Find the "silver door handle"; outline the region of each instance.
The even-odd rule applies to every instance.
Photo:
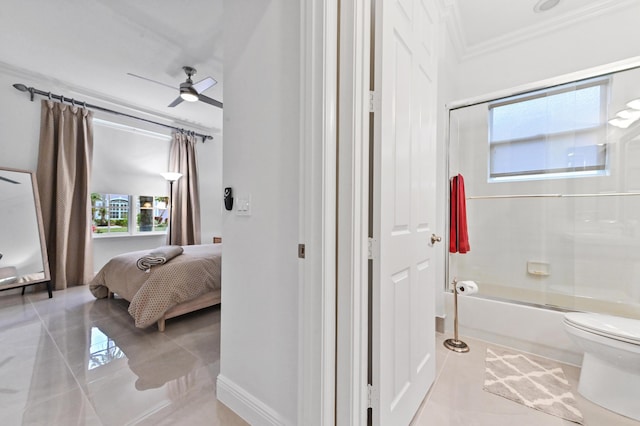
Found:
[[[443,239],[439,236],[434,235],[436,234],[432,234],[431,237],[431,243],[434,244],[437,242],[439,242]]]

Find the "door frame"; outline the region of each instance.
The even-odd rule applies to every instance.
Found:
[[[337,177],[337,104],[338,0],[301,1],[300,28],[301,49],[300,70],[301,123],[300,128],[300,165],[299,242],[305,245],[305,258],[300,260],[299,277],[300,284],[299,307],[298,423],[313,426],[331,425],[335,423],[336,401],[335,377],[336,367],[336,235],[337,211],[336,199]]]
[[[370,0],[307,0],[301,4],[301,125],[300,242],[305,244],[305,259],[300,261],[299,336],[299,377],[298,424],[313,425],[367,425],[368,306],[369,113],[370,47],[371,16]]]
[[[336,425],[367,425],[368,385],[368,277],[369,173],[369,132],[371,61],[371,1],[365,0],[340,1],[339,16],[339,50],[338,143],[337,290],[337,336]]]

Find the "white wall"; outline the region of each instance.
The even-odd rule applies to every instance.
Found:
[[[449,90],[443,91],[449,97],[443,100],[449,105],[495,93],[505,94],[515,88],[627,59],[640,56],[640,44],[627,41],[636,39],[637,20],[640,15],[640,2],[636,2],[609,14],[600,15],[553,30],[515,45],[463,60],[453,57],[458,53],[449,48],[445,66],[449,71],[440,74],[451,79],[448,84]],[[535,315],[549,315],[549,320],[531,321],[526,307],[505,306],[497,302],[483,302],[465,297],[461,310],[460,324],[463,332],[503,343],[515,342],[525,350],[535,351],[540,347],[543,355],[562,358],[575,363],[575,348],[564,341],[555,353],[548,349],[559,343],[556,338],[563,339],[560,334],[547,339],[543,327],[535,329],[534,324],[543,324],[547,327],[562,327],[557,314],[542,310]],[[540,252],[540,241],[533,238],[526,238],[531,234],[522,234],[517,248],[510,251],[508,255],[517,256],[519,252]],[[533,328],[523,336],[516,331],[499,325],[506,318],[513,318],[515,323],[521,320]],[[514,279],[522,276],[523,266],[520,260],[513,271]],[[538,217],[529,222],[531,231],[544,217]],[[457,161],[452,151],[452,174],[456,173]],[[447,305],[449,331],[452,317],[451,306]],[[470,225],[471,253],[474,253],[473,232]],[[502,257],[499,261],[508,268],[510,258]],[[477,155],[478,161],[486,163],[486,155]],[[474,225],[476,229],[483,226],[481,217]],[[518,239],[518,230],[512,230],[511,238]],[[505,243],[496,239],[496,244]],[[511,216],[521,213],[512,212]],[[457,254],[452,256],[466,256]]]
[[[55,82],[34,74],[20,73],[6,66],[0,66],[0,166],[36,171],[37,163],[40,122],[40,97],[36,97],[34,102],[30,102],[28,94],[12,88],[13,83],[21,83],[58,94],[68,94],[69,84]],[[199,143],[197,148],[200,177],[202,227],[202,242],[211,242],[213,236],[221,235],[222,151],[222,135],[214,135],[214,141],[210,140],[203,144]],[[165,238],[161,236],[103,238],[94,240],[94,269],[98,269],[114,255],[135,250],[145,250],[165,244]],[[114,115],[97,113],[96,116],[110,121],[116,121],[156,132],[169,134],[169,130],[158,126],[148,125],[139,121],[125,120]],[[89,103],[101,104],[99,100],[89,99]],[[95,144],[109,142],[94,140]],[[158,170],[159,173],[167,170]]]
[[[572,24],[570,23],[560,29],[550,31],[509,47],[459,62],[455,75],[456,90],[449,102],[471,98],[583,70],[640,55],[640,44],[632,41],[637,39],[637,27],[640,14],[640,2],[635,2],[627,7]]]
[[[221,367],[217,390],[219,399],[252,424],[295,424],[297,415],[298,353],[298,261],[297,257],[299,194],[299,136],[300,56],[299,37],[300,5],[297,0],[277,0],[266,2],[260,0],[230,1],[224,3],[225,97],[224,120],[225,143],[224,150],[224,186],[233,187],[236,203],[239,197],[251,197],[251,216],[240,216],[233,212],[225,212],[223,219],[224,252],[222,270]]]
[[[28,86],[36,86],[39,82],[0,68],[0,166],[30,170],[35,171],[37,164],[40,118],[40,102],[30,102],[27,94],[14,89],[12,85],[16,83],[23,83]]]
[[[223,144],[224,136],[220,134],[214,136],[214,140],[208,140],[204,143],[198,143],[197,148],[197,155],[199,178],[201,221],[201,240],[202,244],[211,243],[214,236],[222,236],[223,200]]]

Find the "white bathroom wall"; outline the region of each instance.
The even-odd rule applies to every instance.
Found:
[[[13,88],[13,83],[21,83],[58,94],[67,94],[72,86],[66,83],[54,81],[28,72],[19,72],[7,66],[0,66],[0,166],[36,171],[37,163],[40,121],[40,97],[36,97],[34,102],[30,102],[28,95]],[[197,146],[200,176],[202,231],[202,242],[211,242],[212,236],[219,236],[221,232],[222,156],[222,135],[215,135],[214,140]],[[102,238],[94,240],[94,267],[96,271],[114,255],[130,251],[154,248],[165,243],[164,236]],[[118,117],[110,114],[96,113],[96,117],[119,122],[156,132],[170,134],[168,129]],[[90,103],[101,105],[100,100],[89,99]],[[94,144],[109,143],[109,141],[94,140]],[[116,110],[118,106],[106,105]]]
[[[555,28],[514,45],[462,60],[458,65],[455,77],[456,92],[450,101],[464,100],[508,89],[622,60],[640,55],[640,44],[633,42],[637,37],[638,18],[640,14],[640,2],[627,2],[625,7],[609,13],[604,12],[592,15],[590,18],[568,23],[559,29]]]
[[[496,202],[490,216],[479,217],[473,214],[479,201],[470,201],[468,205],[471,251],[468,255],[453,254],[457,261],[473,262],[472,273],[461,278],[488,282],[495,278],[486,275],[497,269],[518,292],[545,287],[544,281],[526,275],[526,260],[544,260],[543,253],[556,255],[552,270],[553,277],[571,283],[593,278],[591,288],[606,287],[618,283],[624,275],[627,294],[639,295],[627,277],[637,276],[637,264],[630,270],[620,271],[611,266],[617,275],[607,277],[599,266],[606,241],[598,236],[578,246],[565,231],[574,231],[583,217],[574,215],[575,211],[589,211],[593,217],[606,219],[612,200],[580,200],[554,211],[554,200],[546,200],[544,214],[529,208],[529,201],[519,202],[516,209],[513,201]],[[446,103],[458,104],[494,93],[506,94],[513,89],[611,63],[640,56],[640,44],[627,41],[636,39],[635,30],[640,12],[640,2],[634,2],[612,13],[593,15],[589,19],[578,21],[510,46],[480,55],[468,55],[462,60],[448,60],[455,64],[449,75],[454,81]],[[561,315],[556,312],[471,297],[462,297],[460,318],[461,332],[574,363],[579,362],[575,348],[562,331]],[[487,153],[482,151],[485,144],[481,144],[480,151],[468,153],[473,163],[470,176],[466,177],[467,195],[489,195],[501,190],[486,187]],[[556,239],[550,242],[542,242],[537,231],[542,226],[553,228]],[[458,160],[459,146],[453,146],[450,152],[452,175],[462,166]],[[535,192],[566,192],[567,188],[558,188],[547,182],[539,185]],[[611,258],[635,252],[627,247],[621,247],[609,251]],[[586,187],[581,190],[597,192],[606,188],[606,183],[588,188],[594,180],[582,180]],[[447,330],[452,328],[451,295],[447,295]],[[476,238],[491,242],[480,249],[473,243]],[[617,212],[631,207],[624,202],[619,204]],[[502,189],[504,193],[512,193],[516,188]],[[499,230],[493,240],[491,232]],[[455,55],[466,53],[448,51]],[[545,301],[554,304],[555,300]]]
[[[223,212],[224,255],[222,261],[222,283],[221,362],[217,385],[217,397],[250,423],[256,425],[296,425],[298,393],[298,329],[299,293],[297,249],[299,224],[300,86],[300,53],[299,38],[300,4],[296,1],[229,0],[224,3],[225,96],[224,117],[224,186],[232,187],[236,207],[241,199],[250,199],[250,216],[238,211]]]

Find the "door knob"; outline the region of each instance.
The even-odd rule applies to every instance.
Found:
[[[434,243],[439,242],[443,239],[439,236],[437,236],[434,234],[431,235],[431,240],[432,244],[436,244]]]

